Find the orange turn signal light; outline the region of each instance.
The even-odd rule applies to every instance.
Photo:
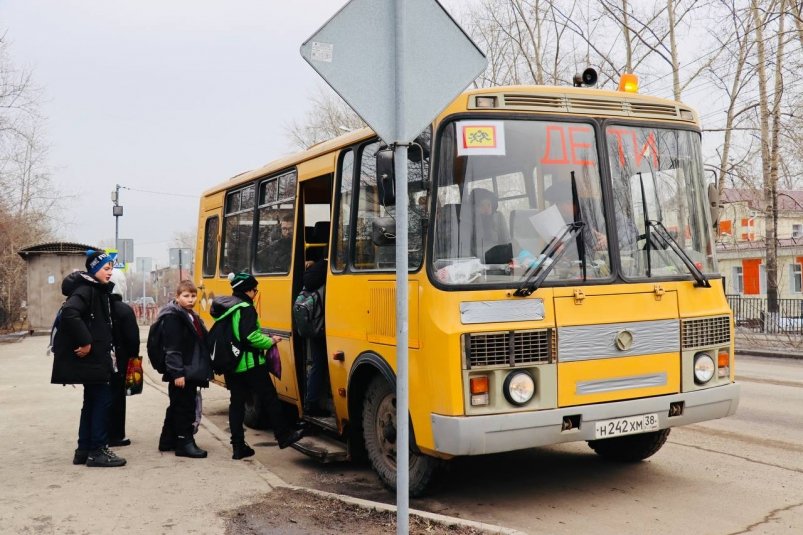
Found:
[[[639,83],[638,76],[632,73],[625,73],[621,76],[618,88],[619,91],[634,93],[638,93]]]
[[[726,350],[720,350],[718,353],[718,367],[724,367],[729,366],[729,352]]]
[[[470,390],[472,395],[475,395],[488,393],[489,389],[489,384],[487,376],[479,376],[470,378]]]

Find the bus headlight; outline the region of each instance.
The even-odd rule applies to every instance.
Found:
[[[508,374],[503,385],[503,390],[505,398],[512,404],[519,406],[523,405],[531,400],[535,392],[535,381],[529,373],[524,371],[515,371]]]
[[[694,361],[694,376],[696,384],[704,384],[710,381],[713,377],[716,370],[716,366],[714,361],[710,354],[703,352],[695,354]]]

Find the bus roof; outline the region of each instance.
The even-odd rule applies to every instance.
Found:
[[[699,128],[698,114],[690,107],[680,102],[643,94],[583,87],[518,85],[474,89],[463,92],[442,111],[434,122],[439,123],[448,116],[457,113],[479,110],[483,112],[533,112],[572,116],[597,117],[621,117],[625,119],[635,119],[679,122]],[[318,143],[307,149],[270,162],[259,168],[241,173],[204,191],[204,197],[279,171],[371,137],[375,135],[371,129],[366,127],[346,133],[335,138]],[[496,97],[494,106],[479,106],[476,99],[478,97]]]

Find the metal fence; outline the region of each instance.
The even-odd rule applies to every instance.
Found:
[[[767,333],[790,334],[803,334],[803,299],[778,299],[779,308],[777,313],[768,313],[767,308],[767,298],[747,297],[739,295],[730,295],[726,296],[733,311],[737,330]]]

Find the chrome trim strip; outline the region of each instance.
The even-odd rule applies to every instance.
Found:
[[[450,455],[476,455],[509,451],[567,442],[594,440],[594,422],[622,417],[653,413],[658,413],[660,429],[700,422],[733,415],[738,407],[740,386],[735,383],[691,392],[622,401],[544,410],[479,416],[447,416],[431,413],[431,420],[435,451]],[[562,417],[580,415],[580,428],[562,432]],[[667,413],[672,402],[684,402],[684,410],[682,415],[670,418]]]
[[[678,319],[663,320],[563,327],[558,328],[558,362],[567,362],[629,356],[680,352],[680,323]],[[616,346],[616,336],[626,330],[632,334],[632,346],[626,350],[619,350]]]
[[[486,301],[460,302],[461,324],[468,324],[531,321],[539,321],[544,319],[544,303],[541,298],[511,301]]]
[[[662,386],[667,385],[667,375],[665,371],[660,373],[621,378],[589,381],[578,381],[576,384],[576,394],[587,395],[624,390]]]

